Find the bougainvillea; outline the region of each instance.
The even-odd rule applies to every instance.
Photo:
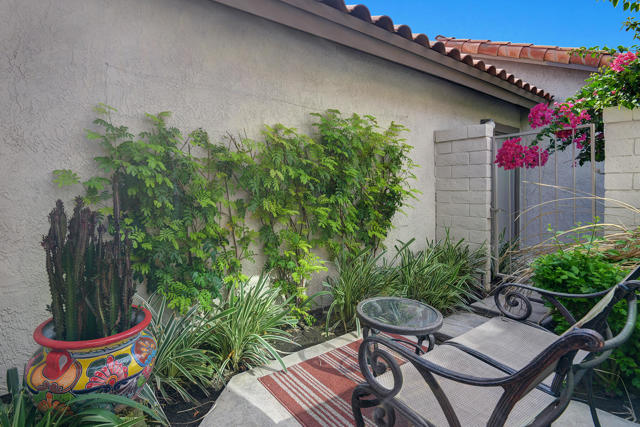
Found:
[[[610,68],[616,72],[621,72],[625,70],[627,66],[637,59],[637,55],[632,52],[623,52],[625,53],[618,54],[615,58],[610,64]]]
[[[520,141],[505,143],[502,149],[498,150],[495,163],[506,169],[512,169],[520,167],[537,167],[536,161],[526,161],[527,155],[531,159],[538,158],[537,150],[541,150],[539,159],[548,158],[550,153],[571,149],[576,151],[576,162],[581,165],[592,160],[591,140],[595,141],[593,153],[595,161],[604,161],[604,126],[602,120],[602,110],[607,107],[619,106],[631,109],[640,108],[640,58],[637,52],[619,52],[609,64],[601,68],[598,73],[593,73],[587,80],[587,84],[565,102],[551,105],[538,104],[529,111],[528,119],[532,129],[542,128],[529,147],[521,146]],[[590,123],[594,123],[594,134],[592,140],[589,127],[583,126]],[[546,164],[545,160],[538,162],[542,165]]]
[[[506,170],[510,170],[522,167],[528,168],[532,168],[545,165],[549,157],[549,152],[535,145],[529,146],[520,145],[521,139],[520,137],[505,140],[501,148],[498,150],[495,163]]]
[[[553,116],[553,110],[549,108],[547,104],[541,103],[533,107],[530,111],[528,118],[530,124],[533,129],[545,126],[551,123]]]

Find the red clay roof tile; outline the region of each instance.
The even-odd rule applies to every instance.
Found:
[[[497,70],[495,66],[491,66],[480,60],[474,60],[470,54],[480,54],[498,56],[507,56],[522,55],[516,50],[523,46],[532,46],[525,44],[515,44],[508,42],[492,42],[488,40],[455,39],[439,36],[435,42],[431,42],[425,34],[413,34],[408,25],[394,25],[392,19],[386,15],[376,16],[371,16],[369,9],[364,5],[360,4],[354,5],[346,5],[343,0],[317,0],[337,10],[396,34],[406,39],[471,66],[488,73],[517,86],[517,87],[524,88],[521,80],[501,69]],[[551,100],[551,94],[526,84],[524,89],[533,94]],[[504,54],[499,53],[501,47]]]
[[[604,65],[608,64],[612,56],[603,52],[595,57],[588,55],[582,57],[571,52],[575,48],[544,45],[536,45],[528,43],[515,43],[499,41],[481,40],[474,40],[468,39],[447,37],[439,35],[436,40],[443,43],[446,47],[454,47],[460,49],[462,53],[480,54],[483,55],[546,62],[552,62],[564,64],[575,64],[582,65],[596,69]]]

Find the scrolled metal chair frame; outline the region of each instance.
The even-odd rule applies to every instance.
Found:
[[[466,375],[440,366],[422,357],[401,344],[380,336],[369,336],[364,339],[359,351],[359,365],[366,381],[355,388],[352,398],[352,407],[357,426],[364,426],[361,410],[368,407],[378,406],[374,419],[379,426],[391,426],[395,420],[395,411],[399,412],[412,423],[419,426],[434,426],[431,422],[419,415],[396,396],[401,392],[403,380],[401,368],[389,351],[396,353],[419,372],[434,395],[450,426],[462,426],[449,400],[437,382],[435,375],[467,385],[482,387],[501,387],[503,392],[486,425],[491,426],[503,426],[515,404],[532,389],[538,386],[542,378],[555,371],[555,377],[551,389],[556,398],[551,404],[541,410],[530,425],[535,427],[548,425],[560,416],[570,401],[575,385],[584,377],[589,378],[594,367],[606,360],[612,350],[625,342],[633,333],[637,316],[637,293],[640,288],[640,281],[630,280],[617,285],[613,299],[601,313],[580,328],[575,329],[560,337],[531,361],[527,366],[511,374],[496,378],[485,378]],[[555,306],[569,322],[575,323],[574,316],[556,299],[561,298],[595,298],[605,296],[609,291],[578,295],[547,291],[526,285],[509,283],[498,287],[494,296],[499,310],[501,306],[499,292],[506,292],[505,301],[509,305],[519,298],[530,303],[527,295],[514,291],[514,287],[537,292]],[[622,299],[626,299],[629,308],[627,321],[622,331],[614,338],[606,321],[612,307]],[[371,370],[371,360],[375,365],[381,357],[392,371],[394,385],[391,390],[379,384]],[[591,354],[581,362],[574,364],[573,360],[578,350],[585,350]],[[524,318],[512,314],[504,307],[505,316],[522,321],[530,317],[531,309]],[[594,423],[599,425],[595,411],[592,407]]]

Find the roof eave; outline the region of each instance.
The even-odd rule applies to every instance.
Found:
[[[313,35],[438,77],[481,92],[513,104],[528,108],[547,100],[500,78],[442,54],[319,2],[306,0],[211,0],[216,2]]]

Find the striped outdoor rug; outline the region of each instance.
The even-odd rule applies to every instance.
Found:
[[[359,345],[363,340],[359,340],[292,366],[288,368],[287,372],[281,371],[261,377],[259,380],[282,405],[304,426],[354,426],[354,420],[351,408],[351,395],[356,385],[364,381],[357,362]],[[363,411],[366,424],[374,426],[372,415],[373,409],[367,409]],[[399,425],[405,424],[399,420]]]

